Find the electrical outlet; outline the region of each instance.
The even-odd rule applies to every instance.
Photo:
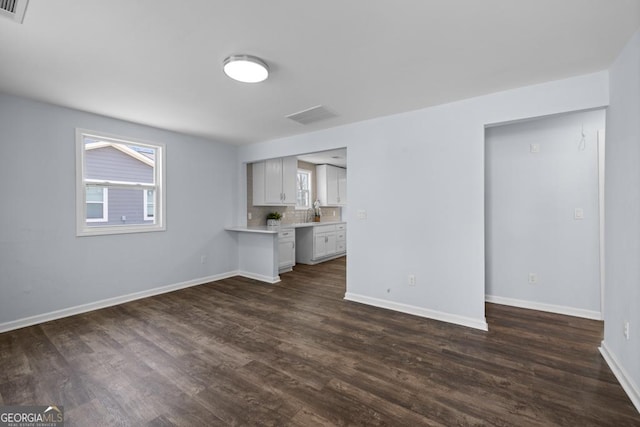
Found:
[[[201,259],[200,260],[201,264],[205,264],[207,260],[207,256],[205,255],[201,255]]]
[[[252,220],[252,213],[250,212],[248,212],[247,217],[248,215],[248,220]]]
[[[416,279],[415,275],[411,274],[408,277],[408,285],[411,286],[415,286],[416,284]]]
[[[282,218],[283,220],[286,216],[286,212],[283,212],[281,216],[282,216]]]
[[[539,153],[540,151],[540,145],[538,144],[530,144],[530,152],[533,153]]]
[[[529,276],[528,281],[530,284],[534,284],[538,282],[538,277],[536,273],[529,273]]]
[[[630,325],[629,321],[626,321],[624,325],[624,331],[623,331],[625,339],[628,340],[630,339],[630,333],[629,328],[630,330]]]

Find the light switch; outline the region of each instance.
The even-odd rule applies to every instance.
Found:
[[[357,213],[357,218],[361,220],[365,220],[367,218],[367,214],[366,210],[358,210]]]
[[[575,208],[574,213],[574,219],[576,220],[580,220],[584,219],[584,210],[581,208]]]
[[[530,144],[530,152],[533,153],[539,153],[540,151],[540,145],[538,144]]]

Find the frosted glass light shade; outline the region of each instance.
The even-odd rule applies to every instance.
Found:
[[[234,55],[225,59],[223,69],[226,75],[235,80],[247,83],[256,83],[261,82],[267,79],[269,73],[267,65],[261,60],[259,58],[247,55]]]

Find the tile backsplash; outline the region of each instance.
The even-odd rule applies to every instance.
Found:
[[[253,185],[252,164],[247,164],[247,207],[248,213],[251,213],[252,219],[247,221],[247,226],[261,226],[267,223],[266,216],[271,212],[278,212],[283,214],[281,224],[290,224],[313,221],[313,214],[312,210],[297,210],[292,206],[253,206]],[[341,207],[323,207],[322,210],[321,222],[334,222],[341,221]],[[315,166],[306,162],[298,161],[298,167],[304,169],[308,169],[313,171],[312,178],[312,200],[314,200],[316,184],[315,177]]]

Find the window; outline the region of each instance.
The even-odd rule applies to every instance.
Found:
[[[86,188],[86,218],[87,222],[108,222],[108,188],[103,188],[90,186]]]
[[[144,199],[143,204],[144,210],[144,214],[143,216],[145,221],[154,220],[155,216],[155,190],[144,190]]]
[[[78,129],[76,133],[77,179],[76,201],[77,217],[77,236],[157,231],[165,230],[164,217],[165,208],[164,201],[164,145],[145,142]]]
[[[311,208],[311,171],[302,169],[298,169],[297,173],[296,190],[296,209],[307,209]]]

